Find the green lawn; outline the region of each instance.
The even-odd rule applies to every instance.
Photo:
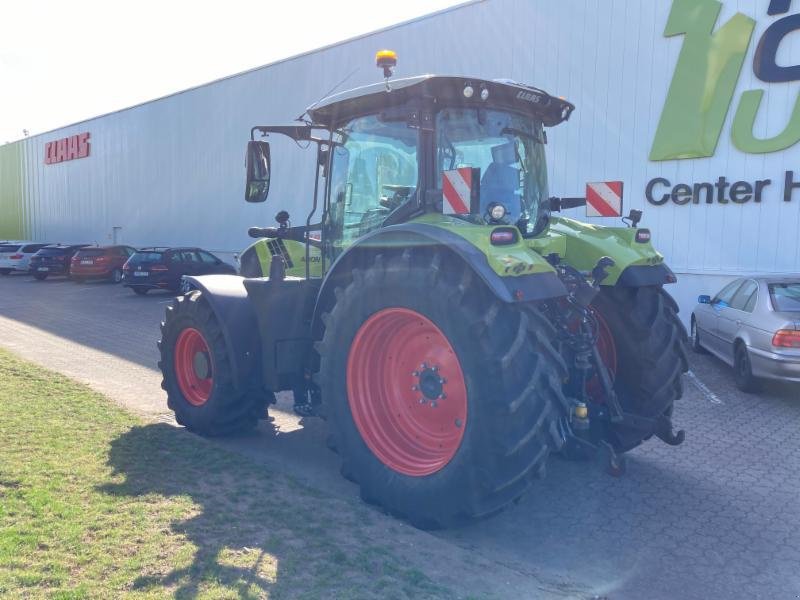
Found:
[[[179,429],[163,424],[146,424],[84,386],[24,362],[0,350],[0,598],[161,598],[165,597],[254,598],[388,598],[455,597],[452,592],[434,584],[386,539],[385,526],[374,522],[381,517],[360,504],[330,498]]]

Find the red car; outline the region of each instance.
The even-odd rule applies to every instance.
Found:
[[[123,265],[137,250],[129,246],[119,245],[110,246],[85,248],[78,251],[71,259],[70,278],[76,282],[80,282],[90,279],[106,279],[118,283],[122,281],[123,271]]]

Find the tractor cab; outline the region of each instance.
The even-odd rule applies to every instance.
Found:
[[[424,215],[442,215],[447,221],[458,220],[481,226],[517,227],[523,237],[536,235],[546,227],[550,210],[545,153],[546,136],[545,129],[567,120],[575,106],[538,89],[502,79],[493,81],[464,77],[425,75],[379,83],[332,95],[308,108],[300,125],[254,127],[249,148],[246,199],[251,202],[265,201],[269,186],[270,155],[268,141],[255,141],[256,135],[284,134],[297,141],[316,141],[318,154],[316,197],[321,185],[324,189],[324,207],[314,206],[305,226],[284,232],[288,238],[304,242],[317,237],[323,270],[357,240],[377,229],[408,222]]]

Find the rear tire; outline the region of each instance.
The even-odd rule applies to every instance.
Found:
[[[746,393],[754,393],[759,391],[762,386],[761,380],[754,376],[752,370],[752,366],[747,349],[744,343],[738,342],[735,347],[734,356],[734,379],[737,386],[740,390]]]
[[[144,287],[138,286],[132,286],[132,290],[138,295],[145,295],[148,293],[149,289]]]
[[[343,459],[342,474],[360,485],[362,498],[425,528],[445,527],[498,512],[517,499],[544,473],[547,456],[565,443],[558,423],[568,404],[560,388],[566,367],[551,343],[556,332],[534,305],[516,306],[499,302],[472,274],[472,270],[439,252],[408,251],[387,256],[377,255],[368,270],[353,269],[351,283],[336,290],[336,302],[322,318],[326,326],[322,342],[317,345],[322,365],[318,377],[332,438],[331,443]],[[428,392],[423,379],[431,371],[444,376],[441,389]],[[389,326],[397,316],[397,336],[385,329],[370,330],[386,316]],[[370,377],[370,365],[391,366]],[[444,394],[435,407],[432,400],[439,391]],[[371,410],[377,401],[383,403],[378,410]],[[375,429],[365,430],[370,423],[378,423]]]
[[[123,274],[121,270],[119,269],[115,269],[110,273],[110,278],[113,283],[117,284],[121,282],[123,278]]]
[[[37,273],[36,273],[33,275],[36,280],[41,281],[45,280],[48,276],[47,274]]]
[[[12,269],[7,268],[4,268],[0,269],[0,275],[6,276],[11,274],[12,270]]]
[[[202,297],[202,292],[196,291],[189,295],[177,297],[171,306],[167,307],[165,319],[161,324],[162,339],[158,343],[161,359],[158,364],[163,376],[161,387],[167,392],[169,408],[173,410],[178,423],[199,434],[211,436],[229,435],[253,429],[266,412],[267,395],[257,388],[239,392],[233,385],[232,370],[222,330],[214,313]],[[198,359],[202,373],[198,373]]]
[[[614,385],[620,404],[625,412],[648,418],[656,418],[664,414],[672,415],[673,403],[683,395],[682,374],[688,370],[688,336],[677,315],[679,309],[672,297],[658,285],[638,288],[603,288],[594,303],[611,329],[617,350],[617,371]],[[625,452],[637,446],[650,436],[643,437],[640,430],[619,426],[609,425],[609,441],[617,452]]]

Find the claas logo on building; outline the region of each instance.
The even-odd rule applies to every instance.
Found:
[[[90,134],[89,132],[82,133],[46,143],[45,148],[45,164],[53,164],[75,159],[88,157],[90,153],[90,146],[89,142]]]

